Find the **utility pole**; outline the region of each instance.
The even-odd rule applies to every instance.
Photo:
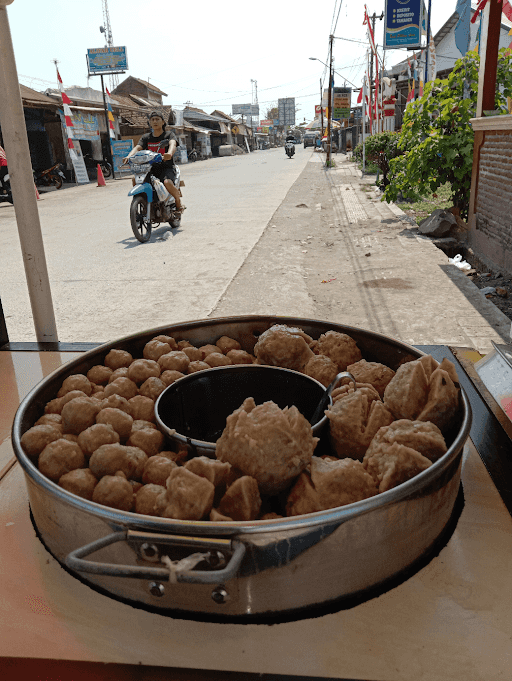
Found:
[[[329,74],[328,107],[327,130],[327,153],[326,166],[330,168],[331,162],[331,130],[332,108],[333,84],[333,58],[332,54],[333,40],[334,36],[330,34],[329,41]]]
[[[424,81],[427,83],[429,79],[429,72],[430,50],[430,37],[431,29],[430,25],[431,17],[431,0],[429,0],[428,12],[427,23],[426,54],[425,75]]]
[[[323,95],[322,84],[322,80],[320,77],[320,104],[321,124],[321,137],[323,137],[324,126],[323,115]]]
[[[369,93],[369,97],[370,109],[373,105],[373,100],[372,93],[375,89],[374,85],[373,70],[373,61],[374,57],[372,53],[370,61],[370,74]],[[384,11],[378,17],[375,12],[374,12],[370,19],[372,23],[372,29],[373,35],[375,40],[375,27],[376,19],[383,20],[384,16]],[[375,41],[375,50],[377,49],[377,45]],[[375,98],[377,98],[377,92],[375,92]],[[373,130],[369,132],[372,134]],[[372,110],[375,111],[375,109]]]

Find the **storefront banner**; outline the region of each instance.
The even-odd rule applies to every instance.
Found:
[[[73,124],[72,135],[73,139],[79,139],[93,141],[100,141],[100,134],[98,117],[93,114],[87,113],[83,111],[73,111]]]
[[[402,48],[415,49],[421,47],[421,36],[423,21],[424,0],[386,0],[384,35],[384,49],[391,49]]]
[[[111,142],[113,157],[114,172],[131,172],[129,167],[125,167],[121,168],[122,163],[122,159],[126,157],[133,147],[133,140],[129,139],[130,140],[112,140]]]

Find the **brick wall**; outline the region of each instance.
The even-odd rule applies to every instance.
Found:
[[[512,130],[486,130],[483,143],[480,148],[479,171],[475,208],[476,226],[474,245],[484,261],[494,269],[512,272]]]

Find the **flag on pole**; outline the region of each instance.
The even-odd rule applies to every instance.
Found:
[[[468,52],[470,43],[470,36],[471,0],[458,0],[456,5],[455,12],[458,13],[458,21],[455,27],[454,33],[456,46],[463,57]]]
[[[63,104],[64,117],[67,137],[67,141],[68,149],[73,150],[75,149],[73,142],[73,122],[72,115],[70,107],[71,101],[64,90],[63,84],[58,68],[57,69],[57,75],[58,79],[59,87]]]
[[[114,140],[116,136],[115,133],[114,120],[113,113],[110,100],[110,94],[107,88],[105,88],[106,94],[106,99],[108,112],[109,130],[110,137]]]
[[[357,104],[361,104],[362,102],[363,92],[363,88],[361,88],[359,92],[359,94],[357,100]]]

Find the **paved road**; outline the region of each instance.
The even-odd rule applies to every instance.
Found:
[[[110,181],[104,189],[93,184],[50,192],[38,203],[60,341],[105,341],[163,324],[206,317],[214,308],[312,155],[312,150],[297,146],[295,158],[288,159],[281,148],[240,156],[216,159],[183,166],[185,212],[182,227],[165,240],[167,226],[156,229],[149,244],[140,244],[133,236],[128,222],[130,180]],[[0,295],[11,341],[31,341],[35,338],[16,222],[13,208],[2,203],[0,207]]]

